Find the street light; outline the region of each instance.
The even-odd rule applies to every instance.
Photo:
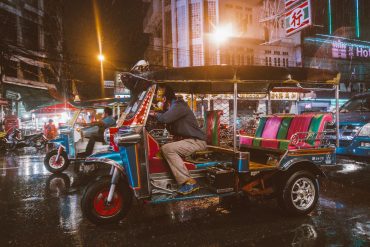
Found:
[[[99,54],[97,57],[100,62],[103,62],[105,60],[105,56],[103,54]]]
[[[229,25],[219,26],[215,27],[214,31],[211,35],[211,38],[216,44],[217,51],[216,56],[217,64],[220,64],[221,62],[220,45],[225,42],[233,35],[232,24],[227,24]]]
[[[227,24],[229,25],[215,27],[215,29],[212,35],[212,39],[218,44],[223,43],[231,37],[233,33],[232,26],[231,24]]]
[[[101,52],[97,57],[100,62],[101,78],[100,77],[101,82],[101,86],[102,96],[105,97],[104,79],[104,70],[103,63],[105,59],[105,57]]]

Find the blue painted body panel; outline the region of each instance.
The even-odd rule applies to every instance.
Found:
[[[101,159],[108,159],[112,160],[117,163],[121,165],[123,168],[123,166],[120,154],[119,152],[116,152],[112,150],[113,151],[107,151],[95,153],[89,156],[90,157]]]
[[[322,166],[323,165],[335,165],[336,163],[336,157],[335,153],[331,153],[333,154],[318,154],[312,155],[310,154],[298,156],[292,156],[286,155],[282,160],[280,163],[280,169],[284,171],[285,170],[286,170],[293,165],[299,162],[303,162],[306,161],[314,164],[318,167]]]
[[[235,192],[231,192],[227,193],[219,194],[212,193],[196,194],[196,193],[192,195],[192,194],[184,196],[177,196],[179,197],[173,196],[164,195],[163,197],[159,197],[156,199],[149,201],[149,203],[154,204],[167,203],[180,201],[191,200],[206,198],[215,197],[222,197],[234,195],[237,193]]]
[[[121,159],[121,162],[126,172],[126,174],[128,178],[130,187],[134,189],[139,189],[141,185],[140,184],[140,172],[137,157],[137,151],[135,145],[131,145],[127,146],[121,146],[119,147],[119,151]]]
[[[53,143],[57,148],[61,145],[65,148],[65,152],[67,153],[68,157],[70,157],[69,150],[70,152],[69,142],[68,144],[69,139],[68,135],[64,134],[60,134],[58,138],[54,139],[49,141],[49,143]]]

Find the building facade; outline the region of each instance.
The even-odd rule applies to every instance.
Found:
[[[336,70],[341,73],[341,91],[355,94],[369,89],[370,77],[370,19],[367,12],[370,8],[370,1],[362,0],[327,0],[323,1],[312,1],[312,9],[314,26],[302,32],[303,41],[302,48],[303,46],[304,66],[309,67],[316,67]]]
[[[51,94],[56,93],[57,89],[66,87],[62,79],[63,69],[63,43],[62,28],[62,1],[28,0],[5,0],[0,2],[0,31],[2,36],[0,39],[1,97],[7,101],[8,105],[3,107],[7,114],[11,113],[21,115],[22,111],[30,109],[48,102],[52,99]]]
[[[159,65],[167,67],[180,67],[225,64],[232,65],[261,65],[286,67],[291,66],[302,66],[300,39],[299,33],[286,38],[285,33],[283,16],[284,6],[284,0],[251,0],[247,1],[239,0],[143,0],[148,3],[147,14],[143,25],[144,32],[149,34],[150,40],[145,56],[151,64]]]

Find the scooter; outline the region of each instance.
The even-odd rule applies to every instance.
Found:
[[[21,137],[21,132],[20,130],[15,128],[5,137],[6,141],[6,149],[12,151],[22,148],[27,147],[33,147],[39,150],[43,149],[46,145],[47,144],[47,140],[45,136],[41,133],[29,135],[27,136]]]

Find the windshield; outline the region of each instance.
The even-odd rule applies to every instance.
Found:
[[[130,103],[127,107],[124,113],[126,115],[125,118],[127,120],[132,119],[130,118],[134,117],[142,102],[146,95],[147,91],[148,90],[146,90],[136,95],[136,96]]]
[[[341,113],[354,112],[370,112],[370,97],[356,97],[358,98],[354,98],[348,101],[341,107],[340,111]]]
[[[145,113],[147,109],[148,108],[144,107],[146,109],[142,109],[143,102],[145,102],[149,103],[148,100],[151,96],[153,94],[154,86],[150,87],[148,87],[138,92],[133,95],[132,96],[131,100],[123,114],[121,116],[117,124],[119,127],[123,125],[132,125],[133,123],[137,123],[139,122],[134,119],[145,117]]]

